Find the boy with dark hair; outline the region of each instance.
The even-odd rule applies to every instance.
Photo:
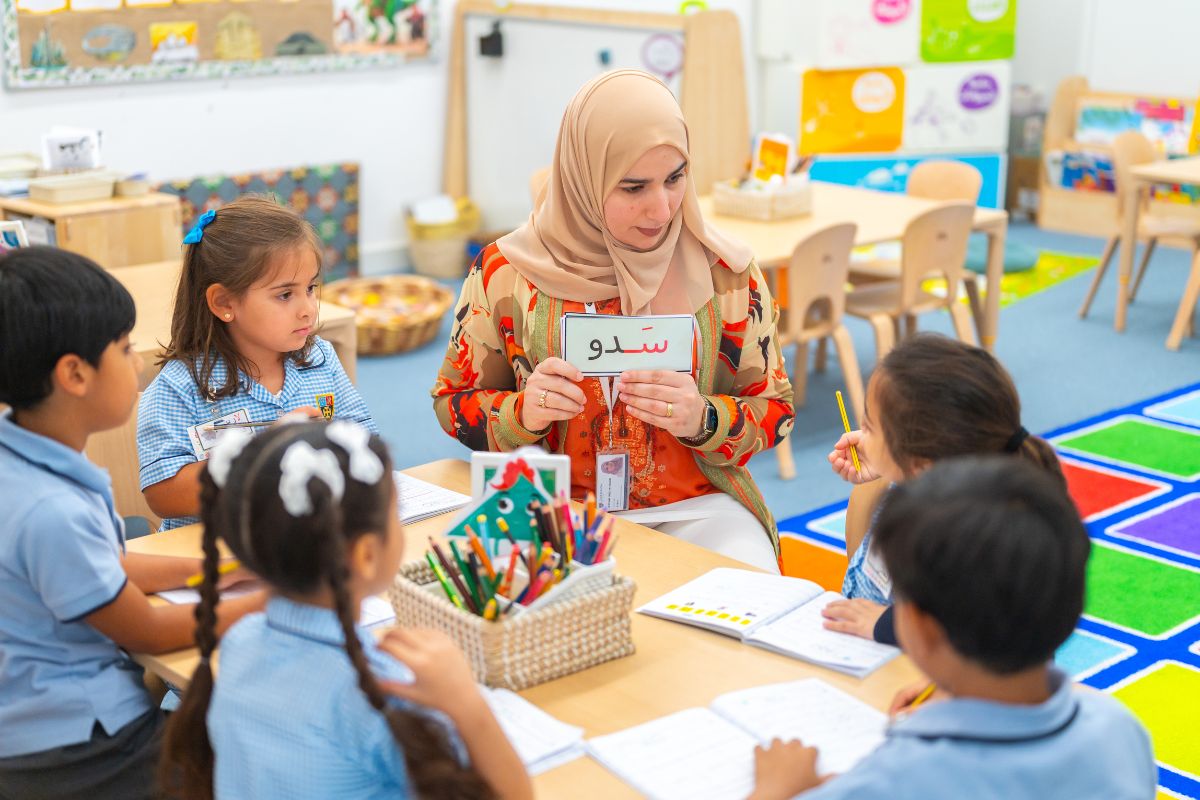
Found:
[[[1157,776],[1150,740],[1138,722],[1114,699],[1102,693],[1073,687],[1068,677],[1051,665],[1056,648],[1072,633],[1083,607],[1089,539],[1071,499],[1044,472],[1014,459],[996,456],[942,461],[917,478],[897,486],[886,499],[875,528],[876,545],[893,580],[897,636],[909,657],[951,698],[914,709],[891,725],[885,743],[848,773],[821,782],[814,773],[816,751],[793,742],[757,752],[758,782],[753,799],[784,798],[803,792],[805,800],[892,798],[999,800],[1077,800],[1081,798],[1152,800]],[[906,704],[914,698],[909,691],[897,699]]]
[[[162,720],[142,683],[141,671],[124,651],[165,652],[192,644],[193,606],[151,606],[144,593],[180,586],[200,567],[199,559],[125,555],[123,522],[114,509],[110,477],[82,455],[89,435],[124,424],[137,398],[140,360],[128,340],[136,316],[131,296],[113,277],[82,256],[50,248],[22,248],[0,257],[0,400],[12,407],[0,413],[0,507],[5,514],[0,536],[0,798],[151,798]],[[263,603],[259,594],[232,601],[222,610],[223,626]]]

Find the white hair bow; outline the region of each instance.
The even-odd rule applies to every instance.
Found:
[[[308,489],[309,481],[315,477],[327,485],[336,503],[344,496],[345,478],[336,455],[328,449],[317,450],[305,441],[297,441],[288,447],[281,461],[281,475],[279,494],[288,513],[294,517],[311,514],[314,508]]]
[[[383,475],[384,469],[383,463],[375,452],[370,449],[369,444],[371,435],[368,430],[357,424],[346,421],[333,421],[328,424],[326,431],[328,438],[347,452],[350,458],[349,470],[351,477],[362,484],[373,485],[379,481]]]
[[[232,428],[223,432],[222,436],[208,459],[208,471],[217,487],[222,489],[225,487],[232,464],[236,458],[253,438],[253,434],[248,430],[241,428]]]

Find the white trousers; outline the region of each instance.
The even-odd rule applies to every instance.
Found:
[[[742,504],[724,492],[717,492],[657,507],[618,512],[620,517],[773,573],[779,574],[778,561],[768,533],[754,514]]]

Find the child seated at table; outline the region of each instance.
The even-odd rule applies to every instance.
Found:
[[[1021,423],[1021,403],[1012,378],[994,356],[982,349],[936,334],[921,334],[898,345],[886,356],[870,378],[862,429],[842,436],[829,456],[834,471],[853,484],[875,481],[895,485],[917,475],[943,458],[1004,453],[1042,468],[1060,487],[1066,484],[1055,452],[1043,439],[1029,434]],[[892,582],[873,543],[872,530],[868,530],[856,547],[848,536],[848,547],[852,551],[842,590],[847,599],[830,603],[824,611],[829,629],[896,645],[890,602]],[[848,449],[856,445],[860,469],[856,469]]]
[[[1127,709],[1109,695],[1076,686],[1051,664],[1055,652],[1073,630],[1083,607],[1089,539],[1073,503],[1060,486],[1042,471],[1015,459],[993,456],[940,462],[919,477],[897,486],[884,502],[875,527],[876,544],[894,582],[896,630],[907,655],[950,699],[932,701],[893,722],[879,748],[850,771],[822,782],[815,773],[816,750],[791,742],[756,751],[757,783],[754,800],[792,797],[803,792],[804,799],[975,800],[1153,800],[1158,776],[1148,735]]]
[[[386,589],[394,580],[404,548],[390,458],[381,440],[356,423],[335,420],[329,423],[301,422],[277,426],[255,438],[236,428],[217,445],[200,476],[205,561],[196,635],[201,659],[182,704],[169,723],[164,750],[163,783],[168,795],[185,798],[421,798],[533,797],[530,778],[474,682],[464,656],[445,634],[392,628],[380,643],[357,624],[363,600]],[[229,632],[220,646],[220,679],[213,682],[213,608],[217,600],[218,539],[269,586],[271,595],[264,614],[251,615]]]
[[[190,643],[194,605],[152,606],[144,593],[182,586],[201,564],[198,559],[126,554],[123,522],[114,507],[110,476],[83,455],[89,436],[124,424],[136,401],[141,360],[128,342],[136,313],[131,295],[103,269],[79,254],[35,246],[0,255],[0,402],[11,407],[0,414],[0,506],[3,518],[0,539],[0,798],[86,797],[90,800],[151,798],[163,722],[142,681],[142,672],[125,651],[159,653],[181,648]],[[262,606],[262,593],[223,603],[215,629],[218,633],[241,614]]]

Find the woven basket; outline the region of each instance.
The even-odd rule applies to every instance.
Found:
[[[421,275],[445,279],[461,279],[466,273],[469,265],[467,247],[469,237],[479,229],[480,210],[467,198],[459,198],[456,202],[458,216],[454,221],[434,224],[419,223],[409,214],[405,217],[409,233],[409,254],[415,271]]]
[[[476,679],[486,685],[518,691],[634,653],[630,616],[636,585],[629,577],[615,577],[607,587],[539,609],[527,611],[490,622],[453,606],[438,589],[436,593],[424,587],[437,580],[425,562],[413,562],[402,567],[388,594],[400,625],[438,629],[450,635],[464,651]]]
[[[737,180],[714,183],[713,192],[714,209],[717,214],[755,219],[767,221],[805,215],[812,212],[812,197],[811,184],[806,180],[794,180],[785,186],[759,191],[739,189]]]
[[[397,353],[423,346],[438,335],[443,317],[454,301],[454,294],[433,281],[419,276],[402,275],[375,279],[363,278],[342,280],[329,284],[324,291],[325,299],[355,310],[357,315],[357,352],[366,355],[384,355]]]

